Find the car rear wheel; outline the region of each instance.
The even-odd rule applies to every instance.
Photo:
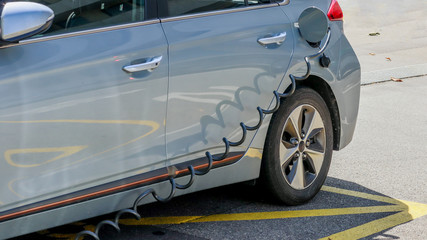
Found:
[[[331,119],[328,108],[321,96],[313,90],[308,88],[299,88],[293,95],[282,101],[279,109],[273,116],[269,128],[265,145],[264,152],[261,176],[262,180],[273,195],[282,202],[289,205],[296,205],[306,202],[315,196],[325,181],[332,157],[333,136]]]

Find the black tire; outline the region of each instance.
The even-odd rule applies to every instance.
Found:
[[[318,192],[326,179],[332,157],[333,145],[333,132],[330,114],[327,106],[321,96],[316,92],[309,88],[298,88],[294,94],[282,101],[279,109],[272,117],[266,139],[264,150],[261,172],[261,178],[262,182],[277,200],[288,205],[296,205],[304,203],[313,198]],[[297,121],[297,125],[291,123]]]

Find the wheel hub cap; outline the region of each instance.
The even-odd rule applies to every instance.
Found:
[[[298,150],[301,152],[305,151],[305,145],[304,141],[301,141],[299,144]]]

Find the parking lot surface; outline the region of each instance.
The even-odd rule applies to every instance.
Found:
[[[412,76],[421,76],[427,74],[427,60],[426,62],[427,49],[426,45],[427,39],[427,15],[424,13],[427,8],[427,1],[412,0],[391,2],[386,0],[368,1],[370,0],[338,0],[344,12],[344,30],[346,35],[353,47],[361,63],[362,71],[362,83],[368,83],[388,80],[392,77],[401,78]]]
[[[391,82],[369,85],[362,87],[362,92],[358,124],[352,144],[341,152],[336,152],[329,176],[336,178],[350,181],[380,192],[385,195],[395,198],[408,200],[427,204],[427,169],[424,167],[426,163],[425,155],[427,151],[427,147],[421,143],[427,139],[427,114],[426,110],[427,94],[427,76],[414,78],[404,79],[403,82]],[[395,235],[403,239],[424,239],[427,234],[427,216],[388,231],[389,235]],[[427,214],[426,209],[423,214]]]

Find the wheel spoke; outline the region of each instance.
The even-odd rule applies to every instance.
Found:
[[[316,136],[324,130],[323,128],[316,128],[312,130],[308,136],[308,139],[316,137]]]
[[[294,146],[296,145],[290,142],[292,141],[288,141],[284,139],[282,139],[282,145],[283,145],[288,149],[296,147]]]
[[[304,126],[306,134],[306,139],[317,134],[322,131],[324,128],[324,127],[322,119],[319,113],[314,109],[311,110],[306,112],[306,118]]]
[[[288,176],[289,181],[291,186],[296,189],[303,189],[305,186],[305,170],[304,165],[302,161],[302,157],[300,156],[297,161],[295,161],[292,169],[289,175]]]
[[[297,146],[296,146],[292,148],[287,148],[283,143],[281,144],[280,145],[280,165],[282,168],[288,165],[289,165],[290,159],[291,161],[294,155],[297,151]]]
[[[324,153],[322,152],[317,151],[309,149],[306,149],[305,153],[306,152],[308,159],[307,159],[309,164],[311,164],[314,170],[316,175],[318,174],[322,166],[324,158]]]
[[[312,158],[308,156],[305,159],[306,168],[307,172],[314,174],[316,174],[317,170],[316,172],[316,167],[314,162]]]
[[[297,137],[299,142],[301,140],[301,136],[300,135],[302,127],[302,106],[296,108],[291,114],[288,119],[287,124],[285,127],[285,131],[289,132],[291,135]]]

